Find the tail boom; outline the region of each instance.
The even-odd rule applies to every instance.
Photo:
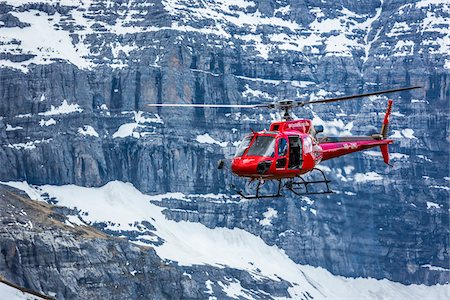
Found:
[[[356,140],[350,141],[346,139],[348,141],[338,142],[329,142],[321,143],[320,145],[323,151],[323,156],[322,160],[326,160],[337,157],[360,151],[372,148],[378,146],[382,149],[383,157],[385,162],[389,164],[389,157],[387,151],[387,146],[393,142],[393,140]],[[385,156],[385,155],[387,155],[387,162]],[[383,153],[385,150],[385,154]]]

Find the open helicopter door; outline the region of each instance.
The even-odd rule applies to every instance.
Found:
[[[289,136],[289,159],[288,168],[291,169],[297,169],[301,168],[302,160],[302,145],[301,140],[299,136]]]

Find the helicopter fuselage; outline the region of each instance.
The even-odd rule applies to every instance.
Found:
[[[324,130],[320,126],[314,127],[311,120],[301,119],[271,123],[269,131],[256,132],[245,137],[238,148],[235,156],[232,161],[231,166],[233,173],[241,177],[247,177],[251,179],[264,180],[291,178],[310,172],[322,161],[381,145],[382,153],[384,148],[393,141],[385,138],[380,135],[361,137],[326,137],[318,138],[316,133]]]

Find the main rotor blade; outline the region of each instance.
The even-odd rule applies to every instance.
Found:
[[[245,105],[225,104],[187,104],[165,103],[163,104],[147,104],[147,106],[152,107],[184,107],[205,108],[253,108],[262,107],[266,107],[270,104]]]
[[[299,102],[298,104],[299,106],[303,106],[308,104],[323,103],[339,101],[365,97],[384,94],[397,92],[416,89],[422,88],[424,87],[418,86],[414,86],[410,87],[407,87],[395,89],[381,91],[368,93],[340,97],[325,99],[319,100],[315,100],[303,102]]]

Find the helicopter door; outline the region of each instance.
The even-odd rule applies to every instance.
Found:
[[[297,169],[301,167],[302,161],[302,148],[301,139],[297,136],[289,136],[289,162],[288,167],[291,169]]]
[[[286,154],[287,156],[288,147],[288,143],[286,139],[284,138],[279,138],[278,141],[278,157],[276,161],[276,168],[279,169],[285,169],[287,161]]]

